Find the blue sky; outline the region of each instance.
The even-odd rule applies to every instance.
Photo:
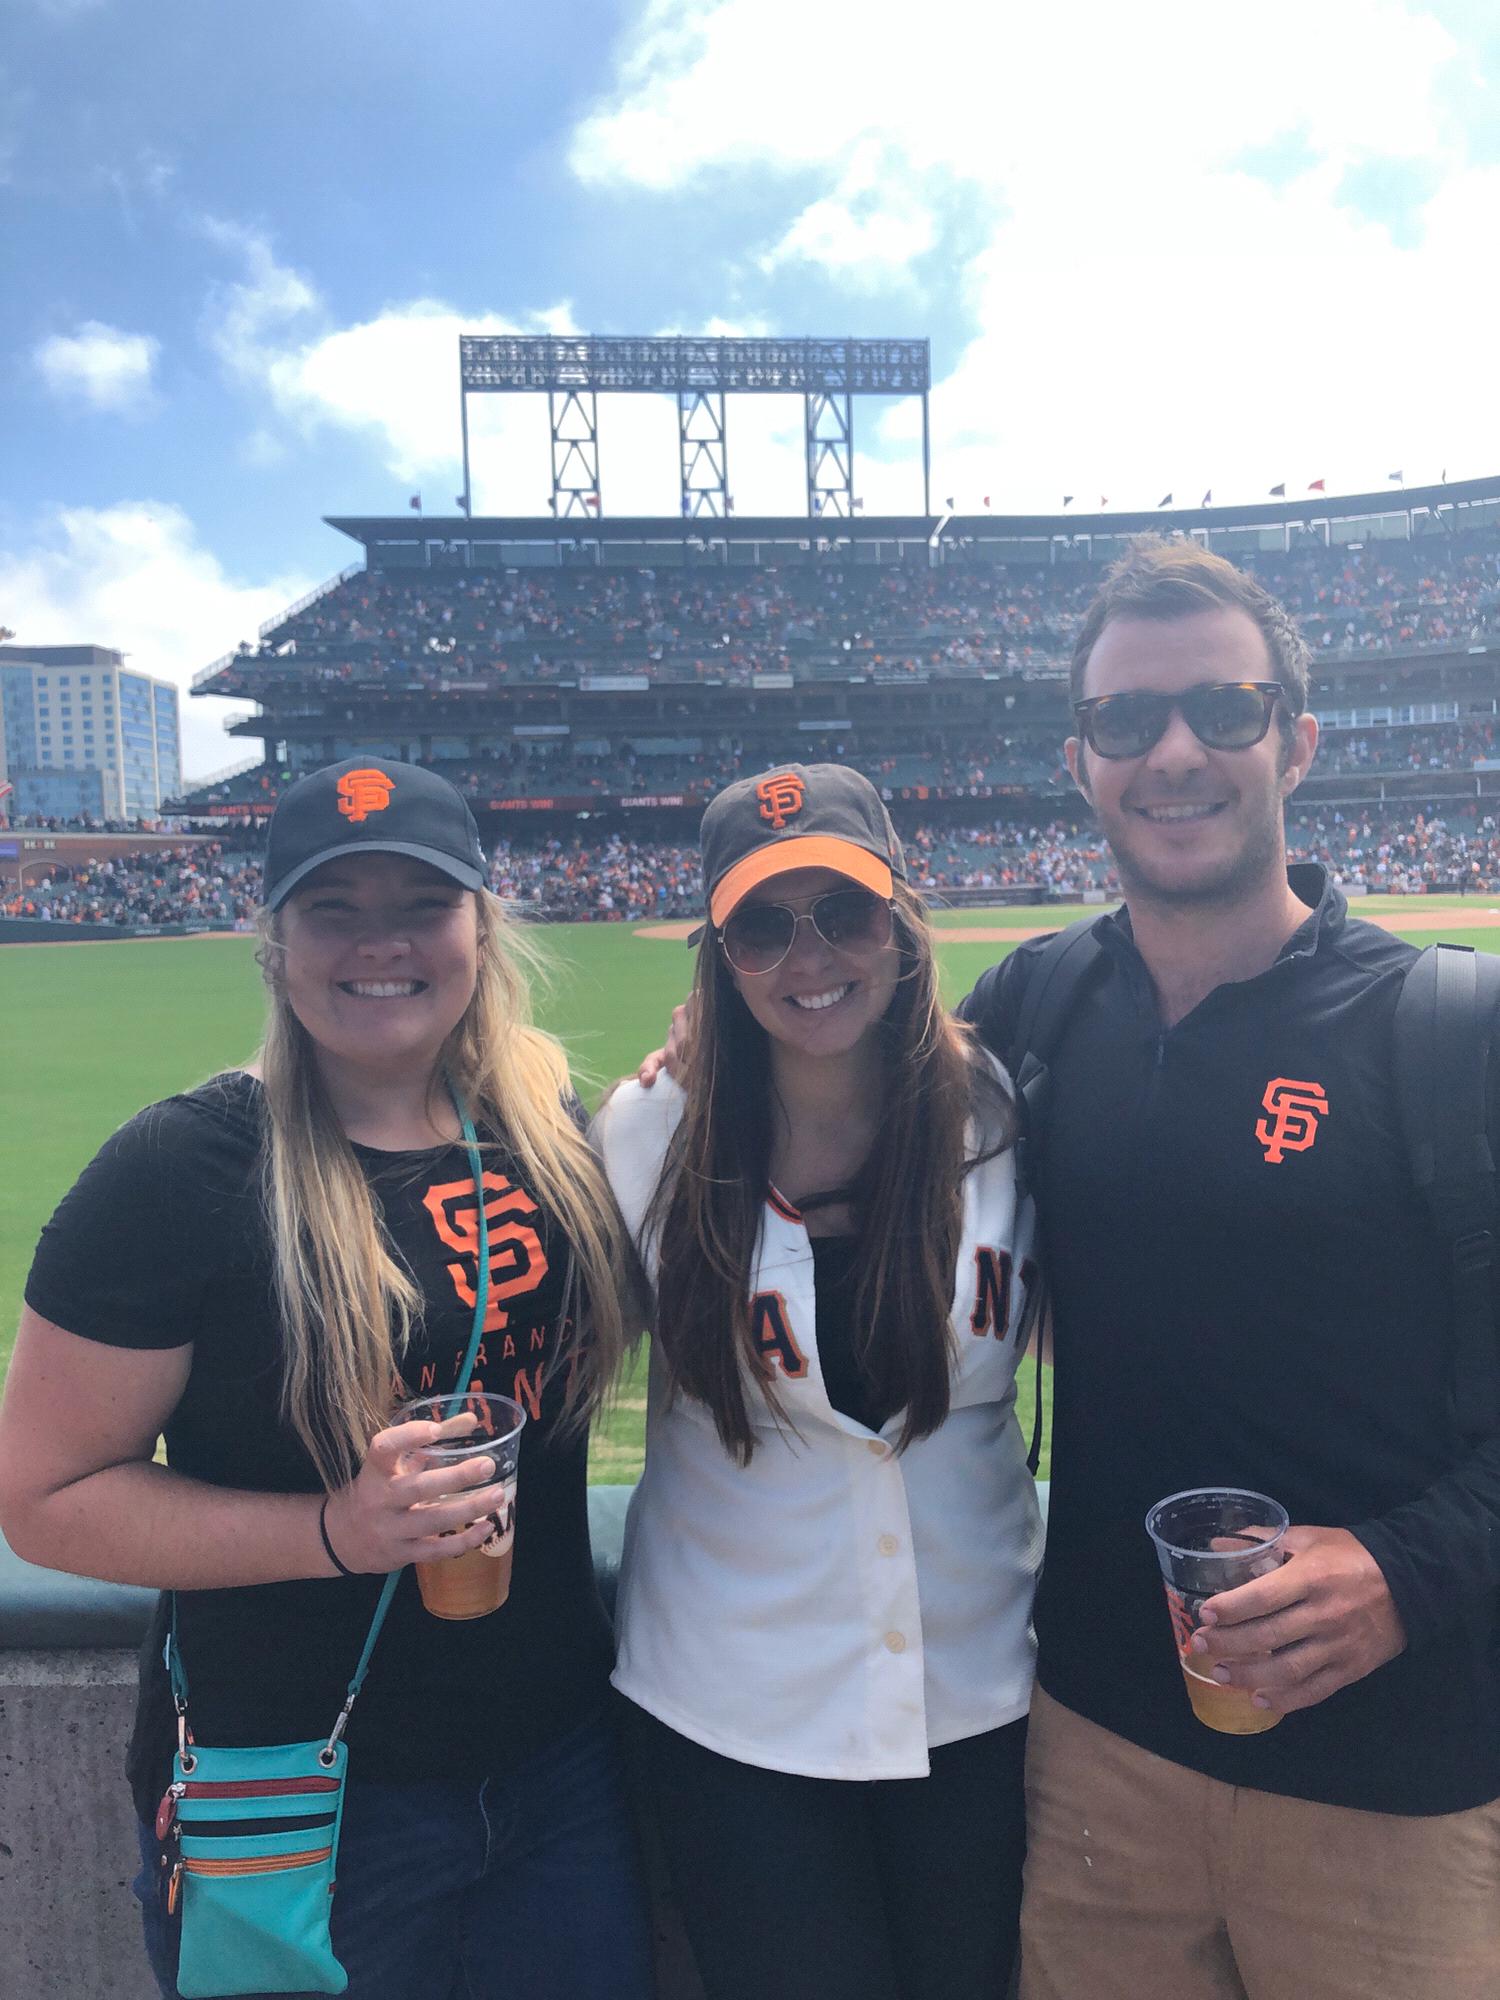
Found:
[[[1261,0],[1254,11],[1167,0],[1146,12],[1092,0],[1053,10],[982,0],[655,0],[529,8],[492,0],[10,0],[0,59],[0,231],[10,283],[0,288],[0,621],[26,640],[95,639],[182,681],[355,552],[320,524],[324,512],[402,510],[411,491],[445,512],[458,485],[455,356],[458,329],[925,333],[933,338],[935,491],[969,505],[1052,507],[1066,491],[1123,505],[1251,497],[1325,477],[1331,490],[1500,470],[1492,355],[1500,194],[1500,33],[1490,9],[1453,0]],[[671,405],[620,398],[602,412],[606,507],[672,509],[676,462]],[[474,408],[477,503],[540,511],[547,491],[544,411],[495,397]],[[731,409],[732,481],[740,511],[798,504],[798,406],[748,401]],[[914,408],[862,412],[859,484],[871,513],[918,500]],[[214,703],[189,710],[189,765],[201,773],[238,756]]]

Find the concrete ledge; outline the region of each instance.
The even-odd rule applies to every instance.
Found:
[[[129,1886],[137,1865],[133,1812],[124,1779],[124,1753],[135,1705],[136,1655],[133,1649],[0,1651],[0,1947],[4,1991],[15,2000],[158,2000],[141,1943],[139,1917]]]

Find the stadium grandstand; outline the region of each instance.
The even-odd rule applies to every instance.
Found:
[[[1288,822],[1292,847],[1375,889],[1500,886],[1500,478],[1403,492],[1138,516],[633,520],[330,518],[363,556],[198,676],[193,691],[254,702],[232,731],[261,749],[247,766],[166,804],[189,847],[177,858],[83,860],[6,889],[0,912],[63,921],[244,922],[255,900],[255,837],[284,785],[306,770],[355,754],[425,762],[452,778],[473,802],[502,892],[546,917],[677,917],[700,907],[694,844],[702,803],[732,777],[782,761],[831,759],[860,767],[882,790],[909,845],[914,876],[932,895],[957,902],[1071,898],[1116,887],[1062,763],[1071,644],[1104,567],[1142,530],[1185,533],[1252,570],[1295,611],[1311,648],[1323,744]]]

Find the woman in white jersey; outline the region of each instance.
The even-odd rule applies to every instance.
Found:
[[[709,2000],[1001,2000],[1014,1954],[1023,1846],[1022,1753],[1032,1667],[1029,1608],[1042,1535],[1013,1402],[1030,1273],[1031,1212],[1016,1196],[1013,1105],[1004,1076],[942,1007],[928,927],[879,794],[852,770],[790,766],[733,784],[710,804],[701,829],[709,918],[698,947],[693,1036],[681,1083],[621,1084],[600,1113],[596,1137],[655,1289],[647,1464],[630,1513],[619,1613],[618,1687],[636,1704],[666,1852]]]

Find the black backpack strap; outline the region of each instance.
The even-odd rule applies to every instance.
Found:
[[[1044,1129],[1050,1082],[1050,1062],[1061,1040],[1078,990],[1103,953],[1093,931],[1100,918],[1091,916],[1075,922],[1043,944],[1030,975],[1006,1059],[1017,1093],[1021,1127],[1016,1142],[1018,1184],[1024,1192],[1032,1183],[1034,1146]],[[1043,1338],[1047,1323],[1049,1287],[1045,1268],[1033,1279],[1023,1332],[1034,1344],[1034,1420],[1027,1461],[1034,1477],[1039,1467],[1045,1413],[1042,1362]]]
[[[1048,940],[1039,953],[1020,1005],[1015,1034],[1005,1056],[1020,1103],[1022,1129],[1018,1142],[1018,1171],[1025,1185],[1031,1182],[1031,1152],[1044,1129],[1050,1086],[1049,1066],[1060,1042],[1079,989],[1100,958],[1103,948],[1093,932],[1100,918],[1094,915],[1075,922]]]
[[[1395,1013],[1394,1064],[1398,1106],[1414,1179],[1429,1208],[1449,1265],[1454,1323],[1456,1415],[1466,1439],[1484,1439],[1500,1431],[1500,1347],[1497,1342],[1493,1279],[1496,1256],[1496,1171],[1488,1134],[1488,1068],[1500,986],[1500,961],[1462,946],[1441,943],[1424,950],[1408,969]]]

